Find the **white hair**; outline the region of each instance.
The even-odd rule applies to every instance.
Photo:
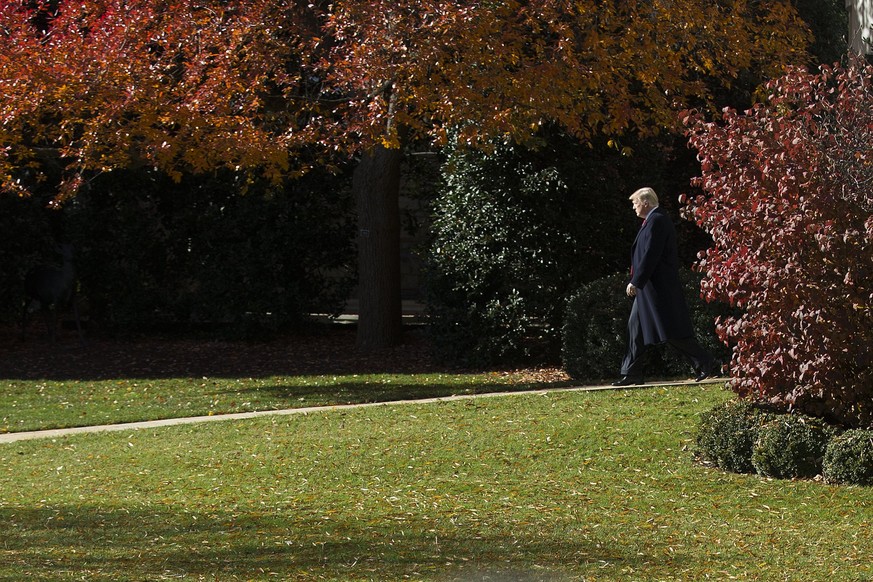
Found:
[[[658,206],[658,199],[657,195],[653,189],[649,187],[644,187],[635,191],[629,198],[631,200],[638,200],[646,202],[651,206]]]

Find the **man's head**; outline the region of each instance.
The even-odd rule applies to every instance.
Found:
[[[658,205],[658,198],[654,190],[649,187],[645,187],[639,189],[632,194],[629,198],[632,202],[636,214],[641,218],[646,218],[650,211]]]

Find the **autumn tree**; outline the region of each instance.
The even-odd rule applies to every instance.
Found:
[[[713,236],[713,246],[701,256],[699,265],[706,275],[702,288],[708,299],[728,302],[741,308],[742,315],[719,321],[720,336],[735,347],[731,368],[731,387],[741,396],[786,410],[794,409],[850,425],[873,425],[873,179],[873,67],[856,58],[849,66],[823,67],[818,74],[795,69],[767,86],[770,99],[743,114],[727,109],[720,122],[707,122],[699,112],[686,116],[691,144],[698,150],[703,172],[697,183],[705,193],[688,201],[688,215]]]
[[[72,195],[93,174],[142,163],[175,174],[224,166],[239,170],[259,168],[273,177],[306,170],[307,164],[352,155],[360,161],[355,181],[360,221],[358,232],[361,308],[358,343],[366,349],[397,342],[400,332],[397,201],[399,161],[404,143],[445,144],[449,130],[457,131],[461,145],[487,146],[493,139],[526,142],[546,123],[557,124],[581,141],[628,132],[647,134],[676,130],[675,111],[683,107],[712,104],[713,87],[729,85],[745,71],[775,72],[783,64],[802,59],[808,33],[787,1],[749,3],[742,0],[579,0],[502,0],[488,3],[450,0],[347,0],[308,2],[292,0],[206,0],[196,3],[174,0],[61,0],[6,3],[0,10],[0,88],[3,98],[0,108],[0,173],[4,189],[25,192],[42,179],[40,160],[52,155],[62,169],[57,201]]]
[[[263,23],[253,21],[229,2],[198,3],[133,0],[80,2],[6,2],[0,9],[0,33],[4,37],[0,58],[2,166],[2,188],[24,195],[48,175],[43,160],[52,156],[63,168],[56,199],[60,204],[78,191],[84,180],[102,172],[145,165],[157,167],[178,179],[183,172],[203,172],[218,166],[238,168],[262,165],[274,172],[288,171],[287,145],[266,125],[261,84],[273,65],[249,48],[261,45],[257,36],[265,34]]]

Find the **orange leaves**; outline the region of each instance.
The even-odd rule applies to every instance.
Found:
[[[652,133],[675,129],[675,108],[706,103],[709,85],[729,82],[742,69],[760,62],[781,63],[796,56],[805,38],[786,1],[749,5],[741,0],[712,3],[702,0],[549,0],[476,2],[472,0],[339,0],[306,4],[276,0],[206,0],[194,3],[177,0],[83,0],[60,3],[61,10],[45,18],[45,31],[35,30],[30,14],[6,4],[0,8],[0,28],[6,36],[0,48],[0,118],[5,128],[3,147],[60,147],[70,154],[71,170],[94,170],[111,164],[149,163],[174,170],[200,170],[212,164],[276,164],[279,148],[317,148],[325,152],[351,152],[374,143],[397,147],[401,132],[442,143],[447,127],[461,127],[465,141],[478,146],[496,137],[524,142],[545,123],[557,123],[580,138],[633,131]]]
[[[139,0],[65,3],[49,18],[46,32],[34,29],[27,13],[6,8],[0,10],[0,28],[10,36],[0,49],[0,90],[3,96],[0,115],[4,122],[3,144],[13,149],[13,157],[26,160],[28,148],[54,148],[61,154],[70,177],[62,185],[62,196],[74,191],[83,174],[147,163],[180,177],[182,171],[206,172],[220,165],[275,164],[283,171],[287,170],[287,153],[282,152],[282,138],[270,140],[263,138],[263,83],[268,70],[275,67],[267,40],[271,39],[270,21],[240,10],[246,3],[218,1],[197,3]]]

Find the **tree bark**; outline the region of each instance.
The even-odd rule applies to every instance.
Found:
[[[358,221],[359,318],[357,332],[357,345],[360,350],[367,351],[399,344],[401,339],[402,325],[400,266],[400,222],[399,199],[401,151],[378,145],[364,153],[353,175],[353,190],[356,202]]]

